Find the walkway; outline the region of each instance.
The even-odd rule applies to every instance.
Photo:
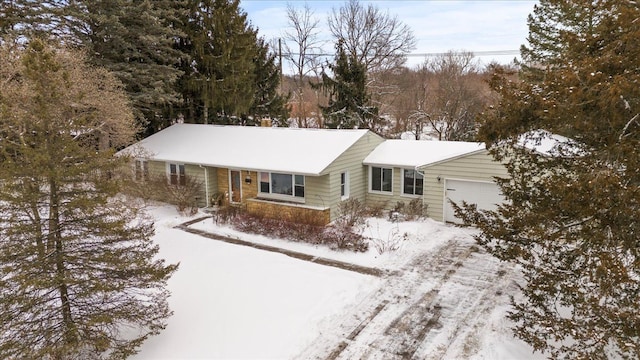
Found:
[[[211,239],[242,246],[246,246],[261,250],[283,254],[294,258],[322,265],[334,267],[367,275],[381,277],[396,274],[391,271],[367,267],[316,256],[276,247],[252,242],[224,236],[192,228],[188,226],[201,221],[212,217],[205,216],[181,224],[175,227],[186,232],[194,234]]]

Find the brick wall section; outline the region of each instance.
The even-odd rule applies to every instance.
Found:
[[[258,177],[257,172],[243,170],[241,175],[242,189],[242,193],[243,203],[247,199],[254,198],[258,195]],[[245,181],[248,173],[251,179],[251,183],[247,184]]]
[[[250,200],[246,202],[246,208],[248,213],[269,218],[280,219],[284,219],[288,221],[307,223],[311,223],[321,225],[327,225],[330,221],[330,208],[320,209],[309,208],[293,204],[279,203],[255,200]]]
[[[226,202],[228,202],[229,184],[229,176],[228,169],[226,168],[217,168],[216,175],[218,187],[218,192],[225,193],[226,193],[225,203]]]

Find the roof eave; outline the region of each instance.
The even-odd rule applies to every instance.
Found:
[[[450,161],[451,161],[462,158],[468,156],[478,154],[487,151],[484,147],[483,149],[480,149],[453,156],[448,158],[439,160],[434,162],[421,165],[420,165],[416,167],[417,169],[421,168],[425,168],[433,166]]]

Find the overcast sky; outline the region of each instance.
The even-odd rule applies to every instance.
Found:
[[[528,31],[526,21],[528,14],[532,12],[534,5],[537,1],[517,0],[504,0],[430,1],[425,0],[403,1],[361,1],[365,6],[371,3],[380,9],[398,17],[405,24],[411,28],[417,41],[417,47],[409,57],[407,65],[412,67],[424,62],[425,54],[442,53],[451,50],[465,50],[474,52],[482,63],[486,64],[493,60],[503,63],[507,63],[517,56],[520,45],[526,42]],[[241,0],[241,8],[247,12],[249,21],[259,29],[259,35],[269,40],[281,37],[288,27],[286,12],[287,1]],[[326,18],[333,8],[338,9],[345,1],[332,1],[316,0],[307,2],[320,21],[320,30],[329,38]],[[303,8],[305,1],[288,1],[298,8]],[[333,52],[333,43],[326,45],[324,51]]]

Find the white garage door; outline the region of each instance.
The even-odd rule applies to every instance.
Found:
[[[461,219],[457,218],[449,199],[458,205],[462,205],[463,200],[469,203],[477,204],[479,209],[490,210],[494,210],[498,204],[503,202],[504,199],[497,184],[489,182],[458,180],[445,179],[444,218],[446,222],[462,223]]]

